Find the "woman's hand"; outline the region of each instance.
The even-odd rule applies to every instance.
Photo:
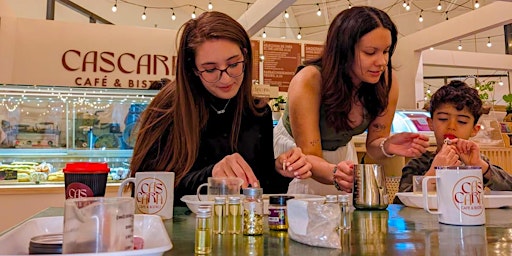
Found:
[[[333,173],[334,177],[333,176],[334,182],[338,183],[338,188],[346,192],[351,193],[352,191],[354,179],[354,164],[351,160],[347,160],[341,162],[336,165],[336,171]]]
[[[418,133],[402,132],[403,133],[394,134],[388,138],[385,144],[385,151],[389,154],[394,154],[407,157],[418,157],[425,152],[429,146],[429,138],[426,136]]]
[[[235,153],[230,155],[226,156],[213,167],[212,174],[213,177],[237,177],[243,180],[242,188],[246,188],[250,185],[253,187],[259,187],[259,183],[252,169],[239,153]]]
[[[286,177],[293,178],[303,179],[310,178],[312,174],[311,169],[312,165],[307,161],[306,156],[302,152],[302,150],[298,147],[296,147],[278,156],[276,160],[276,169],[281,175]]]

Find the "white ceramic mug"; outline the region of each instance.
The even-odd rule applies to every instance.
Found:
[[[118,191],[118,196],[123,196],[124,187],[129,183],[133,183],[134,185],[135,212],[145,214],[154,214],[158,215],[164,219],[171,219],[173,216],[174,184],[175,175],[174,172],[136,172],[135,177],[125,179],[121,184]]]
[[[440,166],[435,168],[436,176],[427,176],[423,179],[422,184],[423,191],[424,209],[431,214],[438,214],[438,219],[440,223],[455,225],[481,225],[485,224],[484,187],[481,168],[473,166]],[[432,211],[428,205],[428,189],[427,182],[432,179],[436,179],[437,201],[438,211]]]

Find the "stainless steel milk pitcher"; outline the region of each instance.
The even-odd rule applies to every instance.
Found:
[[[354,166],[354,179],[353,202],[354,207],[358,209],[386,209],[389,203],[389,198],[386,187],[385,180],[385,175],[381,165],[375,164],[358,164]]]

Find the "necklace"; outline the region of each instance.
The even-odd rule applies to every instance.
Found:
[[[211,103],[210,105],[213,109],[214,110],[215,110],[217,114],[221,114],[225,113],[225,111],[231,99],[229,99],[223,109],[220,110],[216,109]]]

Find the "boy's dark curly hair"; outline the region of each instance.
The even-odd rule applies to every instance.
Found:
[[[432,118],[435,110],[443,104],[451,104],[459,111],[464,109],[466,106],[475,119],[474,120],[474,124],[476,124],[482,114],[482,102],[476,89],[469,86],[464,82],[459,80],[452,80],[448,84],[443,86],[436,91],[432,96],[430,102],[430,114]]]

